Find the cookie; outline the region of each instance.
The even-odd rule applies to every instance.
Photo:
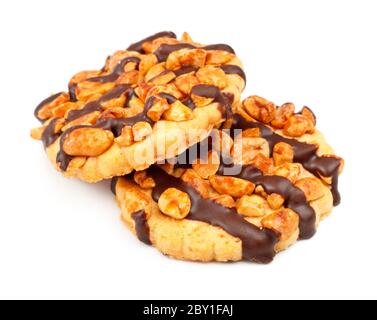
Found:
[[[113,179],[112,188],[122,212],[121,216],[123,220],[142,242],[154,246],[164,254],[178,259],[207,262],[212,261],[234,261],[245,260],[263,263],[271,262],[276,253],[286,249],[300,239],[310,239],[315,233],[320,221],[329,215],[334,205],[339,205],[338,176],[343,167],[343,160],[335,155],[331,147],[315,126],[316,120],[312,111],[306,107],[296,114],[294,104],[285,104],[279,107],[261,97],[253,96],[244,101],[234,116],[231,128],[222,131],[214,130],[209,138],[192,147],[184,153],[162,165],[155,165],[144,171]]]
[[[53,95],[40,103],[35,111],[36,118],[42,122],[42,126],[32,130],[32,137],[42,141],[49,158],[56,168],[68,177],[75,177],[88,182],[96,182],[116,176],[124,175],[135,170],[143,170],[158,161],[173,157],[207,137],[212,130],[231,118],[232,110],[238,108],[240,103],[240,95],[246,85],[246,78],[240,61],[231,47],[225,44],[207,45],[196,43],[185,33],[180,41],[173,32],[161,32],[131,45],[125,51],[119,51],[107,58],[105,65],[101,70],[84,71],[77,74],[70,80],[68,91]]]

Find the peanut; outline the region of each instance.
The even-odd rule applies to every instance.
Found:
[[[192,166],[195,171],[200,177],[204,179],[208,179],[208,177],[214,175],[218,172],[220,165],[220,158],[217,152],[210,151],[208,154],[208,159],[205,160],[207,161],[202,161],[201,159],[197,159],[197,160]]]
[[[191,209],[191,202],[190,198],[187,193],[181,191],[175,188],[169,188],[162,193],[159,199],[158,204],[159,208],[164,214],[169,216],[175,219],[181,220],[185,218],[189,213]]]
[[[224,176],[219,176],[215,175],[209,177],[209,181],[211,185],[218,193],[222,194],[226,194],[236,198],[239,198],[245,195],[249,195],[255,190],[255,185],[251,182],[241,179],[232,177]]]
[[[275,118],[271,121],[271,125],[276,128],[280,129],[283,128],[286,123],[290,117],[294,115],[295,107],[296,106],[292,103],[285,103],[275,111]]]
[[[265,199],[258,195],[254,194],[250,196],[244,196],[237,200],[236,204],[236,208],[238,213],[248,217],[260,217],[265,215],[266,213],[267,203]]]
[[[275,104],[272,103],[265,99],[258,96],[251,96],[243,101],[243,106],[250,116],[257,120],[267,124],[271,122],[274,118],[275,116],[276,108]]]
[[[63,144],[63,148],[64,152],[71,156],[77,156],[94,157],[98,156],[102,154],[110,148],[114,140],[114,137],[111,131],[101,129],[93,128],[87,127],[89,128],[80,128],[69,133]]]
[[[220,89],[224,89],[227,85],[227,80],[225,72],[221,69],[217,67],[213,66],[207,66],[200,68],[196,74],[197,77],[201,83],[208,85],[212,85],[217,87]]]
[[[180,122],[181,121],[187,121],[192,119],[193,115],[193,113],[191,109],[186,106],[181,102],[178,100],[171,104],[169,109],[168,110],[164,112],[163,117],[164,120]]]
[[[137,122],[132,128],[132,130],[134,141],[138,142],[143,140],[143,139],[151,134],[152,134],[153,130],[150,124],[146,122]]]
[[[274,230],[280,233],[280,240],[283,241],[289,239],[292,235],[298,228],[299,222],[299,217],[295,212],[290,209],[285,208],[268,215],[263,218],[261,222],[263,227]]]
[[[273,151],[273,158],[275,166],[279,166],[285,163],[292,163],[294,158],[294,152],[292,146],[288,144],[283,142],[279,142],[274,146]]]
[[[311,201],[316,200],[320,198],[324,195],[324,192],[322,184],[320,180],[316,178],[312,177],[314,178],[306,178],[296,181],[295,186],[302,190],[304,193],[306,197],[307,201]]]

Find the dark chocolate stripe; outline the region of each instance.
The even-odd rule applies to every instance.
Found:
[[[165,93],[160,93],[159,96],[165,99],[166,99],[169,104],[172,104],[178,100],[175,96]]]
[[[38,114],[41,109],[46,105],[52,102],[62,94],[64,93],[62,92],[55,94],[42,101],[36,108],[34,112],[35,117],[40,121],[43,122],[46,120],[41,118],[40,118]]]
[[[135,51],[141,53],[145,53],[145,52],[142,47],[142,45],[146,42],[150,42],[155,40],[159,38],[165,37],[170,38],[175,38],[176,40],[176,36],[175,33],[168,31],[162,31],[164,32],[160,32],[148,37],[141,40],[135,43],[134,43],[127,48],[128,51]]]
[[[183,49],[201,49],[209,51],[212,50],[216,50],[227,51],[227,52],[235,54],[235,51],[229,45],[221,44],[210,45],[202,47],[197,46],[187,43],[181,43],[177,44],[162,44],[154,53],[156,56],[159,62],[166,61],[168,57],[172,52],[177,51]]]
[[[194,110],[196,107],[195,103],[193,101],[189,95],[188,97],[183,100],[182,103],[188,107],[192,110]]]
[[[208,51],[214,50],[225,51],[230,53],[235,54],[235,53],[234,49],[230,46],[226,44],[215,44],[211,45],[208,45],[204,47],[201,48]]]
[[[102,96],[98,101],[100,103],[106,102],[120,97],[126,90],[130,88],[130,85],[126,84],[121,84],[116,87]]]
[[[107,75],[95,77],[87,79],[87,81],[96,82],[106,83],[109,82],[115,82],[124,71],[124,67],[125,67],[127,63],[133,62],[138,64],[141,62],[140,58],[134,57],[127,57],[118,63],[113,72]]]
[[[335,206],[339,204],[341,199],[337,184],[338,180],[339,168],[341,164],[340,160],[330,157],[323,157],[317,155],[318,146],[297,141],[297,140],[286,138],[275,133],[265,125],[261,123],[248,121],[239,115],[235,115],[234,118],[233,129],[240,129],[245,130],[251,128],[260,128],[261,137],[267,140],[269,144],[271,154],[275,145],[280,142],[284,142],[292,146],[294,153],[294,162],[298,162],[302,164],[306,170],[318,177],[332,177],[331,191],[333,196],[333,202]]]
[[[169,175],[159,168],[155,166],[149,170],[149,174],[156,181],[156,186],[153,190],[152,197],[157,202],[164,191],[169,188],[175,188],[187,193],[190,197],[191,201],[191,210],[189,214],[186,218],[192,220],[201,221],[221,228],[231,235],[242,240],[243,258],[262,263],[267,263],[271,261],[275,255],[274,247],[278,240],[278,236],[274,231],[267,229],[261,229],[248,222],[233,209],[226,208],[210,200],[203,199],[194,188],[180,179]]]
[[[45,129],[42,135],[42,137],[41,139],[45,148],[49,147],[51,145],[59,138],[60,134],[61,133],[55,133],[55,126],[57,122],[59,119],[57,118],[52,120],[51,120],[47,127]]]
[[[240,76],[245,82],[246,84],[246,75],[245,73],[239,66],[235,65],[223,65],[219,67],[227,74],[235,74]]]
[[[156,79],[162,76],[171,72],[173,72],[174,73],[176,77],[193,72],[195,72],[199,69],[198,67],[190,66],[185,66],[175,71],[168,69],[167,69],[163,71],[159,74],[151,79],[149,82],[153,82]],[[175,80],[174,78],[171,82]]]
[[[69,91],[70,101],[73,102],[77,102],[78,100],[76,95],[76,91],[77,85],[76,83],[73,84],[69,86]]]
[[[82,109],[78,110],[71,110],[68,115],[67,117],[67,121],[70,122],[90,113],[97,111],[103,111],[101,104],[102,103],[109,101],[113,99],[119,98],[126,90],[130,88],[130,86],[126,84],[122,84],[105,94],[99,99],[98,100],[87,103]]]
[[[192,88],[191,94],[194,95],[202,97],[214,99],[214,102],[218,102],[220,104],[222,113],[225,118],[229,119],[233,116],[231,102],[229,98],[224,94],[220,91],[218,87],[209,85],[197,85]]]
[[[141,210],[131,214],[131,216],[135,223],[135,228],[138,239],[142,242],[148,245],[152,245],[150,238],[150,230],[148,225],[147,218],[146,214],[144,210]]]
[[[166,61],[168,57],[172,52],[177,51],[183,49],[196,49],[196,46],[193,45],[188,43],[181,43],[177,44],[172,44],[174,45],[168,44],[162,44],[154,53],[156,56],[159,62],[161,62]]]
[[[87,104],[81,109],[77,110],[70,110],[67,116],[67,122],[70,122],[75,120],[83,116],[91,113],[97,111],[101,111],[103,110],[102,107],[98,101],[94,101]]]
[[[110,187],[111,191],[115,196],[116,194],[116,187],[119,180],[119,177],[113,177],[111,180]]]
[[[80,126],[75,126],[68,129],[61,135],[60,142],[60,149],[58,153],[56,158],[56,162],[62,171],[66,171],[67,170],[70,163],[74,158],[74,156],[71,156],[66,153],[63,148],[65,141],[69,134],[75,130],[82,128],[89,128],[92,126],[86,125],[78,125]]]
[[[198,67],[190,66],[185,66],[177,70],[173,71],[175,73],[176,77],[178,77],[182,75],[190,73],[195,72],[199,69]]]

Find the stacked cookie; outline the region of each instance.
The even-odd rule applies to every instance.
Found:
[[[337,184],[343,164],[316,128],[315,114],[307,106],[297,113],[292,102],[279,106],[258,96],[253,96],[241,101],[241,94],[247,84],[241,62],[231,47],[225,44],[205,45],[194,42],[186,32],[179,41],[173,32],[161,32],[138,42],[108,57],[103,69],[80,72],[71,79],[68,90],[54,95],[41,102],[34,114],[42,122],[42,126],[32,130],[32,137],[43,141],[47,155],[55,167],[67,177],[75,177],[88,182],[96,182],[112,178],[112,189],[122,211],[122,218],[142,242],[153,245],[165,254],[179,259],[199,261],[236,261],[244,259],[264,263],[271,261],[276,253],[288,247],[298,239],[307,239],[313,236],[319,223],[340,201]]]

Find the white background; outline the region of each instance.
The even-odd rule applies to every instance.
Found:
[[[109,1],[12,1],[0,1],[0,23],[1,45],[0,53],[1,131],[0,182],[0,298],[39,298],[192,299],[337,298],[377,298],[376,213],[377,192],[376,188],[377,62],[376,32],[377,28],[377,10],[375,1],[194,1]],[[257,265],[249,263],[211,264],[180,262],[164,257],[155,250],[140,243],[120,221],[118,209],[106,182],[96,185],[63,179],[51,166],[47,160],[41,144],[29,139],[29,130],[39,124],[33,117],[34,107],[49,94],[65,89],[69,79],[77,71],[101,67],[106,56],[116,50],[125,48],[132,42],[161,30],[171,30],[177,33],[190,32],[195,40],[205,43],[230,43],[244,62],[249,81],[245,95],[258,94],[280,104],[291,100],[299,107],[306,104],[317,113],[319,127],[347,163],[340,181],[343,202],[321,226],[315,238],[298,244],[280,255],[269,265]]]

